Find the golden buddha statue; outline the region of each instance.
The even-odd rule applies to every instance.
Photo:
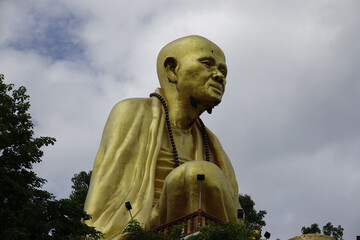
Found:
[[[209,112],[221,102],[226,83],[227,68],[224,54],[220,48],[208,39],[198,36],[189,36],[172,41],[159,52],[157,63],[157,69],[160,86],[149,98],[139,98],[127,99],[116,104],[112,110],[106,124],[94,166],[89,190],[85,205],[85,211],[93,216],[87,223],[105,234],[105,239],[121,239],[123,229],[131,219],[124,205],[129,200],[133,206],[132,214],[145,228],[149,229],[196,211],[199,205],[199,185],[196,174],[205,174],[206,178],[202,188],[202,210],[224,221],[237,222],[237,210],[241,208],[238,199],[238,187],[232,165],[215,135],[205,127],[199,117],[205,111]]]

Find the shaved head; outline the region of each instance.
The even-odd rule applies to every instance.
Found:
[[[167,84],[172,81],[168,77],[166,73],[166,67],[170,64],[172,68],[178,67],[181,63],[181,59],[185,56],[189,54],[195,55],[200,52],[205,50],[211,53],[216,53],[220,55],[225,59],[225,56],[221,49],[214,43],[207,39],[203,37],[195,35],[192,35],[175,40],[163,47],[159,53],[157,60],[157,71],[160,85],[165,91],[167,88]]]

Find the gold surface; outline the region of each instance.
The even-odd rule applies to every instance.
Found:
[[[211,157],[211,162],[204,161],[204,148],[200,123],[197,119],[203,112],[212,108],[220,103],[225,89],[227,69],[224,55],[220,48],[205,38],[197,36],[189,36],[170,43],[160,51],[157,64],[158,75],[161,87],[155,91],[163,96],[167,104],[175,142],[182,166],[159,169],[172,159],[170,142],[165,122],[165,112],[158,98],[137,98],[124,100],[114,106],[106,123],[101,142],[95,161],[89,190],[85,205],[85,211],[94,217],[86,223],[105,233],[105,239],[121,239],[123,229],[131,218],[123,203],[130,201],[132,205],[132,215],[147,229],[167,222],[197,210],[199,202],[199,185],[196,174],[205,174],[205,180],[202,184],[202,209],[224,221],[237,221],[236,214],[240,206],[238,200],[238,187],[232,165],[216,137],[208,129],[209,146]]]
[[[329,236],[320,234],[305,234],[298,236],[288,239],[291,240],[335,240],[335,239]]]

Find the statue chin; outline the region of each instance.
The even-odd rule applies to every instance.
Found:
[[[206,110],[209,114],[211,114],[214,107],[220,104],[221,100],[220,98],[220,100],[216,99],[212,99],[211,104],[208,104]]]
[[[205,102],[204,106],[208,106],[212,108],[218,105],[219,105],[222,100],[222,95],[215,93],[217,94],[209,94],[209,95],[204,97],[203,102]]]
[[[203,98],[199,100],[196,99],[192,97],[190,98],[191,104],[194,108],[196,108],[201,107],[199,108],[203,110],[201,111],[206,111],[210,114],[211,114],[214,107],[220,104],[221,100],[221,96],[220,98],[216,97],[208,96],[210,97]]]

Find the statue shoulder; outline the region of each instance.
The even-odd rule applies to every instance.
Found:
[[[151,102],[150,98],[129,98],[131,99],[126,99],[117,103],[112,109],[110,113],[106,122],[103,134],[103,138],[105,139],[113,137],[115,132],[118,134],[122,133],[126,135],[124,132],[128,131],[131,126],[136,123],[141,123],[137,120],[145,118],[143,116],[150,114],[147,112],[151,111],[151,108],[147,107],[150,101]]]
[[[149,104],[150,104],[151,100],[150,98],[130,98],[121,101],[114,105],[116,106],[112,107],[116,109],[118,108],[129,107],[138,107],[145,106]]]
[[[111,111],[111,114],[127,113],[128,114],[134,113],[138,113],[148,108],[146,107],[151,105],[151,99],[149,98],[130,98],[121,101],[116,104]]]

